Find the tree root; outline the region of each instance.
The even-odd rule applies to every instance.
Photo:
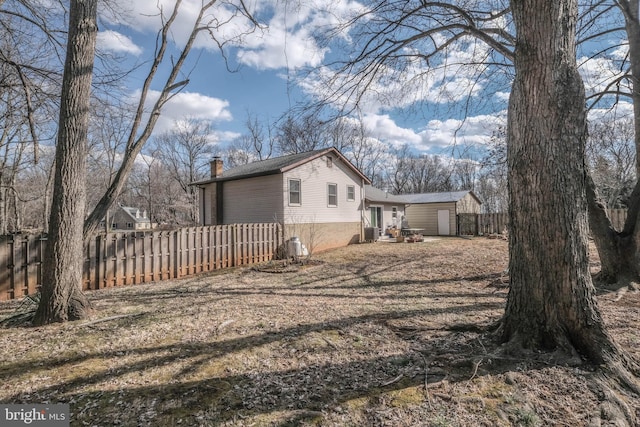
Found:
[[[599,294],[612,292],[616,292],[618,296],[616,301],[620,299],[628,291],[636,291],[640,290],[640,285],[636,276],[632,277],[626,276],[616,277],[610,280],[597,278],[597,274],[593,279],[593,282]]]
[[[570,342],[566,339],[561,339],[555,352],[539,353],[530,351],[522,347],[521,342],[516,336],[501,346],[499,351],[493,357],[499,358],[501,354],[525,357],[532,363],[547,363],[556,365],[589,367],[593,371],[591,383],[602,401],[596,418],[614,425],[623,425],[634,427],[640,426],[640,407],[634,408],[632,402],[637,402],[640,395],[640,367],[623,351],[611,342],[599,342],[603,349],[599,352],[590,355],[602,361],[597,364],[581,358]]]
[[[626,425],[630,427],[637,427],[640,422],[636,412],[639,408],[633,409],[629,401],[633,399],[629,394],[629,382],[628,373],[623,374],[627,378],[623,381],[627,384],[621,388],[620,385],[620,377],[613,379],[606,373],[600,372],[593,377],[593,386],[597,394],[601,396],[601,403],[595,416],[600,419],[616,425]],[[637,383],[630,388],[637,390],[639,385]],[[636,390],[630,393],[638,394]],[[620,371],[617,375],[622,374]]]

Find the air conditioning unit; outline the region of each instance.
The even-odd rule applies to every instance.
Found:
[[[365,241],[374,242],[378,240],[379,236],[379,228],[375,227],[366,227],[364,230],[364,239]]]

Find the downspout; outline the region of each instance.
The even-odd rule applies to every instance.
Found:
[[[359,239],[361,243],[363,242],[364,234],[364,215],[365,203],[364,196],[365,198],[364,191],[364,180],[365,179],[361,178],[361,198],[360,213],[361,217],[360,226],[360,239]]]
[[[208,222],[206,216],[206,192],[204,188],[205,187],[198,186],[199,194],[199,217],[200,215],[199,225],[204,226],[206,226]]]
[[[223,192],[223,183],[224,182],[220,181],[216,183],[216,225],[220,225],[224,224],[223,211],[224,213],[223,204],[224,199]]]

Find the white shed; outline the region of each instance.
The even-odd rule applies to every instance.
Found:
[[[463,214],[476,214],[480,213],[481,205],[480,199],[471,191],[458,191],[456,192],[446,192],[413,194],[398,196],[405,204],[405,213],[408,224],[410,228],[422,230],[425,235],[458,235],[458,215]]]

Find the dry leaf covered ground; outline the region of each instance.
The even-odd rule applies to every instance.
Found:
[[[257,426],[280,425],[361,426],[487,426],[607,425],[602,395],[592,386],[590,370],[496,356],[494,340],[480,329],[498,320],[504,309],[506,294],[507,243],[503,240],[449,238],[410,244],[361,244],[317,255],[322,264],[276,275],[246,267],[175,281],[90,292],[97,311],[90,320],[37,328],[0,329],[0,403],[65,402],[71,405],[72,425],[178,426],[209,425]],[[599,302],[608,325],[622,347],[640,360],[639,293],[599,295]],[[0,303],[0,319],[14,313],[19,302]],[[640,402],[630,401],[630,407],[640,408]]]

